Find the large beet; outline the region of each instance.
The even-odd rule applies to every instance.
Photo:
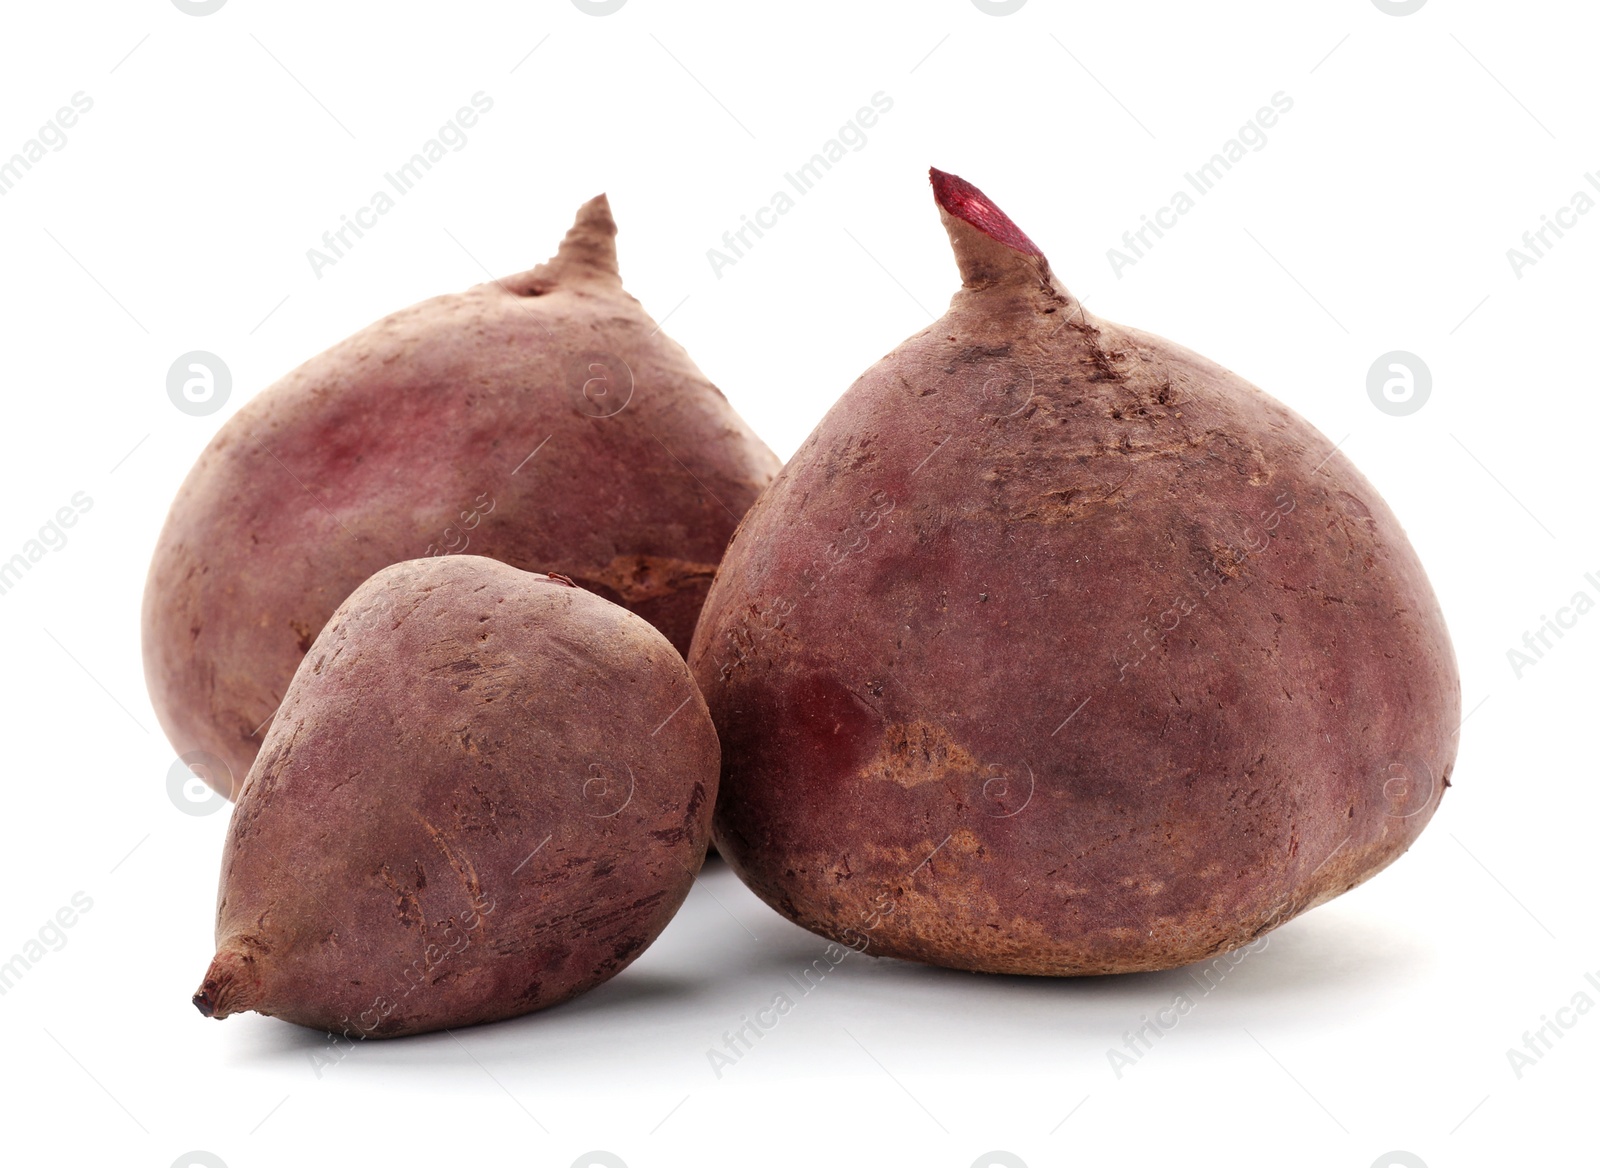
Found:
[[[720,853],[767,903],[804,927],[871,952],[967,969],[1032,974],[1088,974],[1167,968],[1231,949],[1371,876],[1409,847],[1435,810],[1453,767],[1460,689],[1441,611],[1397,521],[1370,484],[1306,421],[1230,372],[1168,341],[1093,317],[1057,282],[1039,249],[975,187],[936,171],[932,181],[964,282],[945,316],[875,365],[838,402],[749,515],[729,549],[701,617],[690,659],[723,741],[723,783],[714,832]]]
[[[624,969],[660,933],[684,898],[704,857],[717,779],[718,745],[707,711],[678,652],[640,617],[571,584],[472,555],[394,564],[359,587],[330,620],[296,675],[235,807],[225,848],[217,917],[217,953],[194,1000],[203,1013],[217,1017],[252,1010],[350,1037],[384,1037],[495,1020],[553,1005]]]
[[[310,361],[249,402],[221,428],[180,489],[154,555],[144,599],[144,666],[154,708],[178,752],[204,751],[224,763],[206,775],[225,795],[237,790],[296,667],[334,609],[360,583],[386,564],[467,550],[526,569],[559,572],[648,619],[684,652],[712,575],[737,522],[777,469],[777,461],[678,345],[668,339],[619,282],[609,204],[602,195],[584,206],[555,258],[532,271],[427,301],[379,321]]]

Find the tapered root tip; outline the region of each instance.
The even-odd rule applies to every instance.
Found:
[[[218,952],[207,971],[201,986],[192,997],[192,1002],[203,1016],[218,1019],[256,1008],[260,988],[259,980],[254,960],[232,949],[224,948]]]
[[[551,264],[572,267],[583,267],[616,277],[618,272],[615,238],[617,229],[606,194],[601,193],[581,206],[571,227]]]
[[[582,205],[554,257],[530,271],[498,281],[503,287],[519,295],[540,295],[559,285],[593,281],[621,286],[615,243],[617,228],[606,195],[602,193]]]
[[[958,176],[930,167],[929,177],[938,205],[947,214],[975,228],[989,238],[1025,255],[1043,258],[1043,253],[998,206],[976,187]]]

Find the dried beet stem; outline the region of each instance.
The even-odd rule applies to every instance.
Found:
[[[617,227],[606,195],[602,192],[579,207],[574,222],[561,243],[555,256],[531,270],[499,282],[518,295],[539,295],[554,286],[595,282],[616,287],[621,285],[615,242]]]

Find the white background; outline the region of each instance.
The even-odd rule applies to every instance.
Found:
[[[1585,1016],[1518,1079],[1505,1054],[1600,972],[1594,901],[1594,696],[1600,615],[1589,615],[1518,679],[1506,653],[1600,571],[1592,513],[1597,384],[1590,344],[1600,213],[1588,216],[1518,278],[1506,253],[1597,171],[1592,5],[1434,1],[1400,18],[1368,1],[1129,5],[1033,1],[1000,18],[966,0],[765,6],[636,0],[601,18],[562,0],[452,4],[232,0],[213,16],[186,16],[168,0],[6,6],[0,159],[82,90],[94,107],[0,202],[5,380],[0,560],[81,490],[94,508],[0,603],[8,768],[0,959],[19,950],[80,890],[94,905],[0,1000],[5,1161],[160,1166],[200,1148],[232,1168],[285,1164],[481,1162],[565,1167],[593,1148],[631,1165],[895,1163],[966,1168],[992,1149],[1026,1164],[1492,1165],[1590,1158],[1600,1011]],[[1465,713],[1453,790],[1413,851],[1375,881],[1281,929],[1119,1080],[1105,1051],[1190,983],[1185,972],[1077,981],[986,978],[852,956],[719,1080],[705,1053],[825,949],[712,867],[661,940],[621,977],[571,1004],[506,1024],[363,1047],[316,1073],[320,1036],[259,1016],[205,1022],[188,1002],[209,958],[217,860],[227,814],[186,815],[166,792],[172,757],[142,690],[137,608],[151,547],[180,477],[233,408],[306,358],[389,310],[545,259],[585,197],[610,192],[626,283],[784,457],[861,371],[938,312],[958,283],[924,177],[930,162],[978,183],[1013,216],[1094,312],[1169,336],[1233,368],[1300,411],[1352,457],[1400,514],[1437,588],[1460,655]],[[495,103],[470,136],[339,263],[316,278],[305,254],[480,89]],[[1295,107],[1181,224],[1119,279],[1105,255],[1280,90]],[[894,108],[756,248],[718,278],[705,255],[879,90]],[[1366,396],[1368,366],[1391,349],[1417,353],[1433,371],[1432,399],[1407,418],[1381,413]],[[226,360],[235,390],[222,413],[186,417],[166,397],[168,365],[196,348]]]

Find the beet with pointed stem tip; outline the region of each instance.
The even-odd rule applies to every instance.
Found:
[[[1169,341],[1094,317],[1055,277],[1039,248],[972,184],[935,170],[931,181],[963,280],[946,315],[879,361],[835,405],[749,514],[726,554],[701,616],[690,659],[723,741],[723,776],[714,837],[722,856],[764,901],[804,927],[867,952],[971,970],[1060,976],[1169,968],[1233,949],[1375,874],[1409,847],[1437,807],[1454,765],[1460,687],[1443,617],[1422,568],[1392,512],[1335,445],[1292,411],[1227,370]]]
[[[232,798],[300,661],[334,609],[368,576],[392,562],[459,552],[485,555],[523,569],[559,572],[648,619],[684,652],[716,565],[740,517],[777,470],[777,461],[681,349],[621,286],[610,208],[603,194],[583,206],[554,259],[527,272],[424,302],[376,322],[306,363],[245,404],[222,426],[179,490],[153,556],[142,609],[145,674],[157,716],[180,755],[202,752],[214,760],[204,777]]]

